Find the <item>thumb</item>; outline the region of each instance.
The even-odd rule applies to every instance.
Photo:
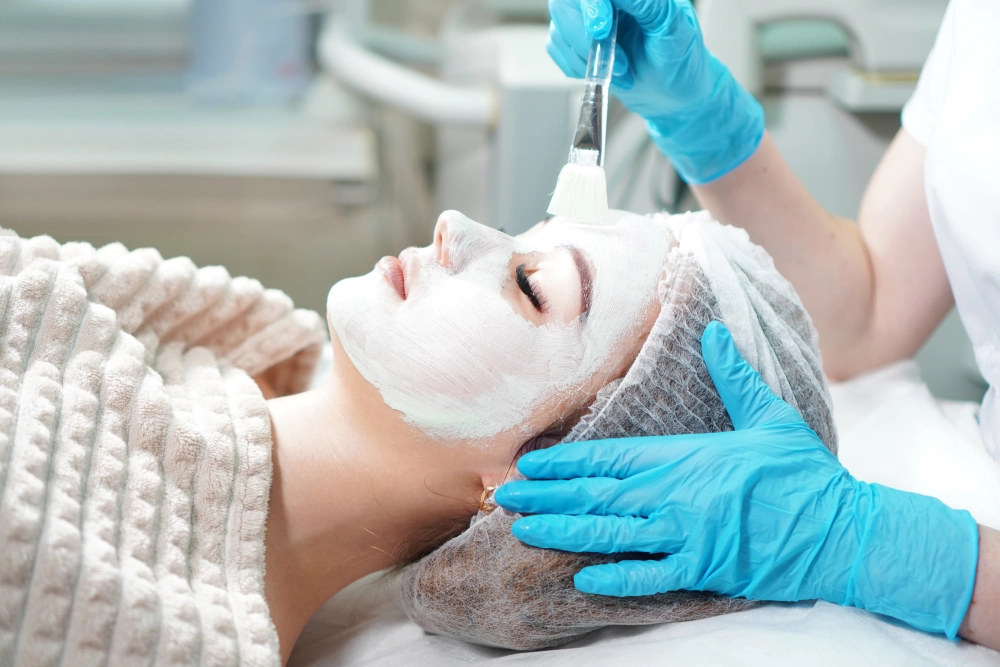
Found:
[[[720,322],[714,321],[709,323],[702,335],[702,354],[710,375],[736,430],[748,429],[766,423],[778,424],[799,422],[802,418],[792,407],[773,393],[760,376],[741,356],[728,329]]]
[[[697,583],[697,562],[691,555],[683,552],[658,560],[624,560],[617,563],[597,565],[584,568],[574,576],[574,584],[581,592],[619,597],[644,596],[690,588]]]

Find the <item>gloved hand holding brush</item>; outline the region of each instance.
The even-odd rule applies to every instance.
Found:
[[[653,141],[671,160],[680,175],[690,184],[699,185],[719,178],[743,163],[756,149],[764,133],[763,111],[753,96],[739,85],[726,67],[706,50],[692,4],[687,0],[548,0],[551,19],[548,52],[567,76],[580,78],[584,75],[589,50],[594,39],[606,37],[612,25],[613,7],[620,9],[612,92],[631,110],[646,119]]]

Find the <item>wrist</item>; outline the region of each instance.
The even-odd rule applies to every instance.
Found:
[[[1000,587],[1000,532],[985,526],[979,526],[979,555],[973,596],[960,630],[960,635],[966,639],[1000,650]]]
[[[978,557],[978,526],[967,510],[953,510],[937,499],[877,485],[859,483],[859,500],[855,507],[858,542],[857,554],[849,575],[846,604],[894,617],[922,630],[942,633],[953,639],[957,634],[972,597]]]
[[[648,130],[654,143],[671,161],[680,176],[691,185],[702,185],[722,177],[747,160],[755,151],[763,137],[765,127],[763,110],[758,101],[738,83],[724,66],[718,64],[720,70],[710,93],[686,108],[661,117],[651,117],[647,119]]]

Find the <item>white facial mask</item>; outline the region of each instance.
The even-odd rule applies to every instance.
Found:
[[[437,263],[433,246],[418,250],[419,277],[403,301],[379,271],[334,284],[328,296],[328,322],[360,374],[378,389],[387,405],[403,413],[408,421],[435,438],[446,441],[487,440],[501,432],[521,426],[542,403],[560,392],[573,391],[602,368],[617,345],[624,344],[654,299],[657,281],[671,242],[665,226],[653,218],[628,216],[608,225],[550,222],[528,238],[518,240],[476,223],[455,212],[446,212],[449,238],[449,269]],[[594,271],[590,314],[567,323],[533,324],[516,312],[500,291],[509,278],[513,253],[549,252],[563,245],[574,245],[589,257]]]

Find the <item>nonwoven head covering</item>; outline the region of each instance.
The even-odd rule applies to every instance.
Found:
[[[624,437],[730,431],[733,427],[701,357],[701,334],[709,322],[719,320],[728,327],[740,352],[776,394],[795,407],[830,450],[836,454],[836,437],[830,396],[822,368],[817,334],[794,289],[776,270],[770,257],[740,229],[718,224],[706,213],[651,216],[650,224],[663,224],[674,240],[657,289],[661,311],[627,375],[605,386],[562,442]],[[649,596],[619,598],[580,593],[573,585],[573,575],[585,566],[651,556],[639,554],[572,553],[529,547],[512,536],[510,526],[520,516],[498,508],[489,514],[479,512],[467,530],[404,571],[401,602],[410,618],[428,631],[482,645],[525,650],[556,646],[608,625],[640,625],[690,620],[742,610],[757,604],[741,598],[727,598],[704,592],[679,591]]]

